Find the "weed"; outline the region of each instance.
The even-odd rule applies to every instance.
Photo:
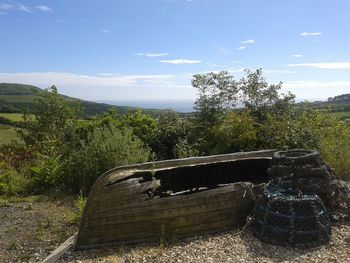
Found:
[[[28,262],[31,258],[31,256],[29,255],[22,255],[24,256],[20,256],[20,260],[24,262]]]
[[[16,241],[11,242],[8,246],[7,249],[9,251],[17,250],[18,249],[18,245]]]
[[[27,207],[25,204],[23,207],[24,210],[29,211],[27,210],[32,210],[33,208],[32,209],[32,204],[28,204]]]
[[[44,218],[43,220],[37,222],[36,228],[34,231],[34,235],[37,240],[42,240],[45,234],[48,230],[52,230],[55,225],[53,219],[54,218],[49,217],[48,218]]]
[[[17,227],[15,226],[11,226],[7,228],[6,228],[4,232],[7,233],[11,234],[9,233],[15,233],[17,231]]]
[[[177,239],[175,235],[175,233],[176,231],[168,229],[163,223],[161,226],[160,238],[159,243],[160,241],[160,247],[163,248],[171,245],[175,243],[176,243]]]
[[[78,196],[77,200],[74,203],[76,210],[76,212],[73,212],[69,217],[68,222],[71,224],[79,224],[79,223],[81,220],[86,203],[86,199],[81,192]]]

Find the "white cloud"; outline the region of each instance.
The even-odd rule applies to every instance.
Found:
[[[87,75],[62,72],[31,72],[29,73],[0,73],[0,82],[21,83],[25,83],[47,87],[51,85],[64,86],[87,86],[85,87],[94,86],[117,87],[124,87],[142,85],[156,86],[164,83],[168,84],[175,79],[175,75],[121,75],[114,73],[102,73],[95,75]]]
[[[254,39],[251,39],[247,40],[241,41],[241,44],[245,45],[248,44],[254,44],[255,42],[255,40]]]
[[[241,46],[237,49],[240,50],[242,50],[246,48],[246,46]]]
[[[303,57],[303,55],[301,54],[294,54],[289,56],[297,58]]]
[[[100,32],[104,33],[108,33],[108,30],[106,29],[100,29]]]
[[[14,7],[12,5],[5,3],[1,4],[0,5],[0,10],[3,11],[8,11],[12,9]]]
[[[222,65],[209,62],[204,63],[209,67],[222,67]]]
[[[28,13],[31,13],[32,12],[31,8],[22,4],[19,4],[18,6],[18,10]]]
[[[154,57],[158,57],[167,56],[170,54],[168,53],[138,53],[136,55],[141,56],[152,57],[150,58]]]
[[[283,85],[284,88],[349,88],[350,86],[350,81],[334,81],[322,82],[310,80],[306,80],[308,81],[295,81],[285,82]]]
[[[228,69],[227,71],[231,73],[241,73],[245,71],[245,68],[239,68],[237,69]]]
[[[35,7],[36,9],[44,12],[49,12],[53,10],[49,7],[44,5],[39,5]]]
[[[317,36],[322,35],[322,32],[303,32],[302,31],[301,36]]]
[[[263,69],[263,73],[266,74],[295,74],[298,73],[294,71],[273,69]],[[242,67],[243,68],[231,68],[227,69],[228,72],[233,73],[241,73],[245,71],[247,69]]]
[[[298,73],[294,71],[284,70],[278,70],[268,69],[264,70],[263,68],[263,73],[270,74],[296,74]]]
[[[297,96],[297,99],[302,100],[306,99],[309,100],[324,100],[329,97],[333,97],[340,94],[349,93],[350,85],[350,81],[326,81],[324,82],[312,80],[305,80],[303,81],[287,81],[283,83],[282,90],[283,92],[290,91]]]
[[[172,60],[160,60],[159,62],[163,63],[172,64],[197,64],[202,62],[200,60],[196,60],[182,59],[174,59]]]
[[[232,63],[239,63],[241,61],[239,60],[233,60]]]
[[[286,66],[291,67],[306,67],[322,69],[350,69],[350,62],[333,62],[331,63],[305,63],[289,64]]]
[[[65,72],[28,72],[26,73],[0,73],[0,82],[11,83],[18,83],[29,84],[44,88],[50,87],[52,85],[56,85],[60,93],[70,96],[88,100],[169,100],[169,98],[176,100],[193,99],[196,95],[196,90],[191,86],[190,79],[184,74],[178,74],[174,75],[168,74],[158,74],[126,75],[115,73],[104,73],[88,75]]]
[[[5,3],[1,4],[0,2],[0,12],[2,13],[6,13],[6,11],[14,10],[23,11],[21,12],[31,13],[36,10],[38,10],[44,12],[49,12],[53,10],[49,7],[45,5],[29,6],[27,6],[23,4],[19,4],[13,5]]]

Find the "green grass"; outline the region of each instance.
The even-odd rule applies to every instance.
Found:
[[[0,117],[3,117],[8,119],[14,122],[18,122],[23,121],[23,114],[19,113],[0,113]]]
[[[11,126],[1,125],[0,123],[0,145],[7,144],[8,144],[13,140],[17,140],[18,142],[18,137],[16,132],[16,128],[15,128]]]
[[[350,112],[329,112],[331,113],[327,113],[330,115],[338,118],[342,120],[346,120],[344,119],[350,120]]]

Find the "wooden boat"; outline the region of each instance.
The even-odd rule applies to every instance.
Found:
[[[108,245],[156,241],[163,235],[172,235],[176,238],[231,229],[247,217],[254,205],[253,194],[261,190],[267,181],[267,170],[274,151],[270,150],[245,152],[205,157],[199,157],[146,163],[115,168],[102,175],[96,182],[89,195],[81,223],[76,243],[76,248],[81,249]]]

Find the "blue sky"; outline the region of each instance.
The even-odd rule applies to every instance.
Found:
[[[244,68],[254,69],[262,67],[268,82],[284,81],[283,91],[291,91],[300,99],[322,99],[343,93],[350,93],[350,1],[324,0],[156,0],[86,0],[34,1],[0,0],[0,82],[9,82],[33,84],[45,88],[55,83],[61,93],[85,99],[96,100],[190,100],[196,98],[196,90],[191,87],[190,81],[193,74],[211,71],[228,70],[238,79],[243,76],[242,72]]]

